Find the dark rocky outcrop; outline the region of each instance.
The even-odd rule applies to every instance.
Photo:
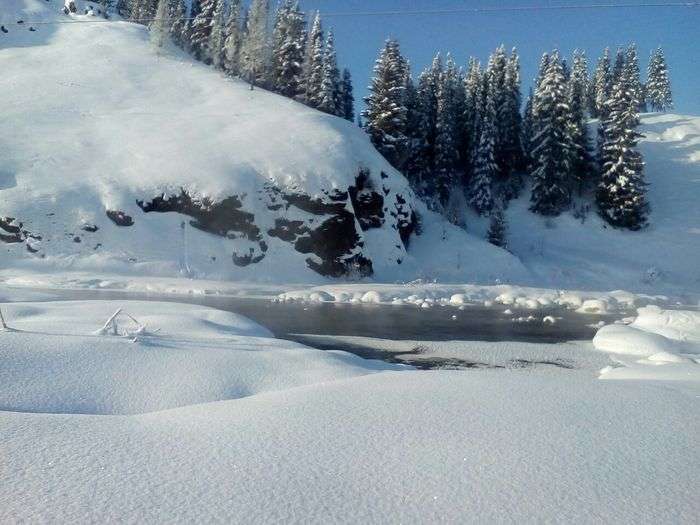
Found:
[[[118,210],[106,210],[106,214],[108,218],[118,226],[123,227],[131,227],[134,223],[133,218],[122,211]]]

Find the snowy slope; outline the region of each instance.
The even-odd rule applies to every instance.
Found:
[[[13,1],[0,7],[10,32],[0,37],[0,55],[5,66],[1,82],[6,96],[0,140],[0,216],[16,219],[4,224],[5,240],[18,242],[1,252],[6,264],[173,275],[180,273],[231,279],[318,279],[318,275],[387,273],[411,258],[406,252],[417,208],[429,223],[438,220],[417,203],[405,179],[388,165],[355,125],[262,90],[250,91],[245,83],[228,78],[173,49],[158,57],[149,45],[145,27],[118,21],[111,23],[46,25],[31,33],[15,20],[99,21],[94,17],[57,15],[58,2]],[[520,268],[515,258],[453,229],[461,245],[470,242],[505,268]]]
[[[700,116],[646,114],[642,118],[641,132],[646,136],[640,141],[640,149],[644,157],[646,179],[649,184],[648,198],[651,210],[649,228],[639,232],[615,230],[606,225],[592,209],[583,222],[568,212],[556,219],[551,220],[529,213],[529,194],[513,203],[508,212],[511,249],[535,275],[541,286],[604,288],[623,287],[641,291],[664,290],[679,293],[700,290],[700,175]]]

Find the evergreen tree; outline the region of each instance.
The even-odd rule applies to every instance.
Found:
[[[533,152],[534,166],[531,174],[532,178],[531,210],[542,215],[558,215],[570,204],[571,192],[570,169],[571,149],[569,133],[569,110],[565,77],[557,51],[550,58],[547,69],[533,101],[533,114],[535,121],[535,132]]]
[[[437,192],[437,184],[434,174],[435,147],[437,132],[438,94],[443,73],[442,59],[438,53],[434,58],[430,66],[420,74],[417,92],[417,105],[419,109],[421,121],[420,132],[417,136],[415,155],[416,178],[420,180],[421,192],[428,199],[429,205]]]
[[[626,77],[633,73],[633,68],[629,68],[614,85],[608,104],[608,117],[604,123],[605,129],[604,158],[603,171],[596,196],[596,202],[601,216],[613,226],[633,230],[642,229],[647,224],[648,205],[646,201],[646,185],[643,174],[643,159],[636,146],[641,135],[636,129],[639,125],[638,104],[637,95],[628,87],[634,85],[634,79]]]
[[[622,77],[624,71],[625,65],[625,53],[622,48],[618,48],[616,53],[616,57],[613,69],[612,71],[611,86],[618,83]]]
[[[169,5],[169,26],[170,38],[178,47],[184,47],[187,27],[187,9],[184,0],[170,0]]]
[[[586,123],[586,95],[588,91],[588,82],[587,61],[584,53],[577,50],[574,53],[571,75],[569,80],[568,93],[569,116],[570,120],[569,131],[571,146],[571,174],[581,194],[591,174],[591,163],[587,128]]]
[[[426,171],[426,159],[425,155],[426,147],[426,130],[424,124],[424,119],[423,110],[418,91],[415,85],[409,70],[407,69],[404,81],[405,86],[404,97],[404,104],[406,108],[407,159],[403,168],[403,172],[417,193],[422,194],[424,189],[421,187],[422,177]]]
[[[365,121],[365,128],[372,142],[381,154],[397,169],[401,169],[405,159],[407,142],[406,131],[406,108],[404,104],[405,76],[405,68],[406,64],[401,55],[398,42],[389,38],[381,51],[374,67],[374,75],[369,88],[370,94],[365,98],[366,108],[363,114]]]
[[[510,174],[509,163],[506,153],[506,144],[508,140],[510,111],[507,101],[509,97],[508,88],[506,80],[508,65],[508,61],[504,46],[500,45],[490,57],[486,72],[487,90],[487,97],[492,97],[496,113],[494,124],[496,134],[495,139],[496,143],[494,153],[498,169],[498,177],[501,182],[505,182]]]
[[[473,174],[470,185],[469,198],[469,203],[479,215],[485,215],[493,209],[494,203],[492,188],[498,172],[498,167],[495,160],[496,134],[495,121],[497,115],[493,92],[487,98],[487,103],[481,115],[479,143],[476,149],[473,164]]]
[[[652,111],[665,111],[673,107],[671,88],[666,64],[664,54],[660,47],[652,53],[648,68],[648,72],[646,88],[646,95]]]
[[[507,227],[505,217],[501,206],[497,206],[490,216],[490,224],[487,236],[488,236],[488,242],[496,246],[507,249],[507,238],[506,240]]]
[[[190,49],[196,59],[204,62],[210,65],[211,61],[210,39],[212,31],[214,14],[220,1],[224,0],[199,0],[199,11],[192,21],[189,33],[189,41]]]
[[[239,76],[241,73],[241,66],[240,53],[243,39],[242,9],[240,0],[231,0],[225,28],[225,38],[223,52],[223,67],[227,74],[233,76]]]
[[[636,101],[639,111],[646,111],[646,104],[644,91],[640,76],[640,71],[636,46],[632,43],[628,48],[625,55],[625,64],[623,74],[627,85],[627,89],[631,90],[633,96]]]
[[[604,110],[605,104],[609,96],[611,87],[612,80],[610,68],[611,66],[609,48],[605,48],[602,58],[600,57],[597,64],[591,89],[593,93],[590,98],[592,102],[590,110],[592,116],[596,117],[600,117]]]
[[[481,97],[482,77],[481,66],[478,60],[470,56],[467,74],[464,80],[465,102],[463,121],[463,131],[464,137],[462,153],[465,169],[465,185],[468,184],[468,180],[473,168],[473,158],[479,141],[478,132],[478,122],[481,117],[481,106],[480,101]]]
[[[349,68],[345,68],[342,73],[341,88],[341,116],[348,121],[353,122],[355,118],[353,87],[351,75]],[[408,76],[409,80],[410,76]]]
[[[459,180],[457,172],[459,157],[459,151],[457,142],[458,132],[458,91],[461,87],[456,65],[448,53],[444,71],[441,76],[437,96],[437,108],[436,131],[434,159],[434,175],[436,183],[437,195],[443,205],[447,203],[451,191]]]
[[[261,86],[265,85],[269,72],[269,39],[268,30],[269,8],[268,0],[253,0],[248,13],[245,37],[241,49],[241,63],[242,71],[250,84],[251,89],[256,85]]]
[[[211,22],[211,32],[208,45],[209,53],[209,57],[212,65],[217,69],[224,69],[225,57],[224,51],[225,49],[226,29],[226,20],[225,11],[226,7],[225,0],[218,0],[213,13],[213,19]]]
[[[150,25],[150,37],[151,43],[158,53],[162,49],[166,42],[169,32],[169,23],[168,19],[169,15],[169,0],[158,0],[157,9],[155,14],[155,18]]]
[[[323,78],[324,52],[324,36],[320,14],[317,12],[307,39],[303,68],[302,94],[299,98],[308,105],[312,107],[317,107],[319,103],[321,90],[321,85]]]
[[[502,130],[502,174],[505,180],[504,189],[504,198],[509,199],[517,197],[522,183],[517,172],[524,168],[521,136],[522,130],[522,118],[520,113],[522,102],[520,87],[520,66],[517,51],[513,49],[506,66],[504,103],[500,116],[502,120],[501,126]]]
[[[521,140],[523,149],[523,164],[526,172],[530,173],[532,170],[532,164],[533,160],[532,156],[532,152],[534,137],[534,128],[533,105],[534,92],[532,88],[530,88],[523,115]]]
[[[297,97],[300,93],[302,81],[302,72],[304,56],[304,30],[305,22],[303,13],[299,9],[298,0],[285,0],[278,9],[274,30],[272,55],[273,67],[273,86],[276,91],[285,96],[292,98]]]
[[[340,96],[340,81],[334,42],[334,34],[329,30],[326,40],[323,62],[323,71],[318,109],[329,114],[338,116],[342,116],[342,102]]]

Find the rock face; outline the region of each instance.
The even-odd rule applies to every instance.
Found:
[[[264,218],[245,210],[244,202],[250,198],[246,195],[232,195],[218,202],[195,198],[182,188],[178,194],[170,195],[161,194],[148,200],[137,200],[138,207],[145,213],[177,213],[190,217],[189,223],[193,228],[228,239],[245,239],[252,244],[246,251],[231,253],[232,263],[242,267],[258,263],[266,257],[269,238],[275,238],[290,244],[297,252],[310,255],[306,260],[308,267],[322,275],[332,277],[352,276],[363,277],[373,275],[372,259],[364,251],[363,232],[373,229],[390,228],[398,232],[405,247],[415,227],[415,215],[404,197],[382,187],[377,191],[368,170],[361,170],[352,186],[344,190],[325,191],[323,197],[311,197],[303,193],[285,191],[268,183],[256,198],[263,203]],[[121,211],[107,211],[108,218],[120,226],[133,225],[133,219]],[[272,224],[267,228],[260,227],[261,223]]]

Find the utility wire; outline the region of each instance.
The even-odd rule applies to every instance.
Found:
[[[700,8],[700,1],[693,2],[673,2],[669,3],[655,2],[617,4],[611,3],[564,5],[542,5],[520,6],[468,7],[437,9],[398,10],[374,11],[359,11],[331,12],[323,13],[323,18],[336,17],[403,16],[439,15],[462,14],[496,14],[513,12],[518,13],[525,13],[541,11],[558,11],[632,9],[657,8]],[[106,23],[115,21],[106,19],[97,19],[95,20],[32,21],[22,22],[28,25],[45,25],[95,23]],[[177,18],[151,18],[127,19],[123,21],[143,23],[159,21],[173,22],[178,21],[193,21],[195,17],[181,17]],[[211,20],[214,18],[202,18]]]

